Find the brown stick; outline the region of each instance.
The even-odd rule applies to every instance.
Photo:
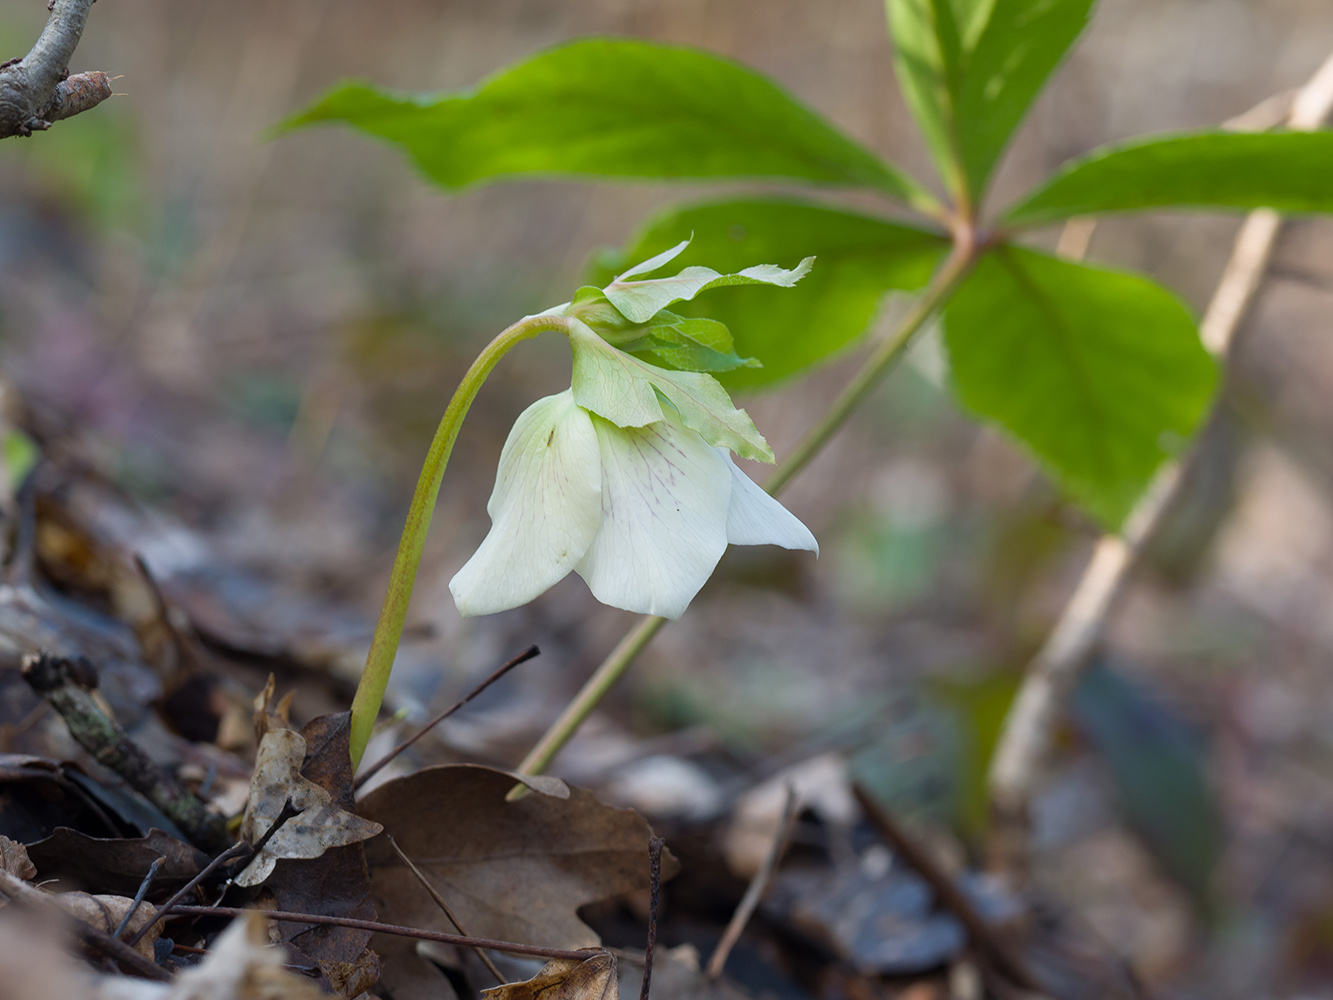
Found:
[[[33,691],[50,703],[64,718],[71,735],[101,763],[115,771],[177,824],[190,840],[207,851],[215,850],[228,843],[225,818],[209,810],[203,802],[148,756],[115,721],[105,715],[92,697],[90,689],[96,685],[96,670],[84,659],[72,660],[44,652],[24,659],[21,674]]]
[[[261,915],[272,921],[303,923],[325,926],[338,926],[453,945],[558,959],[571,959],[582,961],[604,950],[599,948],[580,950],[550,948],[500,940],[473,937],[353,918],[283,911],[260,910]],[[235,907],[182,906],[175,907],[173,916],[239,916],[253,911]]]
[[[48,908],[52,912],[59,913],[61,918],[75,933],[85,945],[114,960],[124,968],[142,977],[159,981],[171,981],[171,975],[128,945],[53,906],[49,896],[7,872],[0,870],[0,892],[15,902]]]
[[[647,941],[643,961],[644,965],[641,983],[640,1000],[649,1000],[657,929],[661,876],[661,857],[665,842],[662,838],[652,836],[649,843],[650,879],[650,898]]]
[[[540,651],[536,645],[532,645],[526,650],[503,664],[463,698],[430,721],[416,733],[395,747],[356,777],[353,788],[358,789],[382,768],[411,746],[433,728],[459,710],[518,665],[539,655]]]
[[[433,885],[399,846],[391,835],[386,834],[391,847],[427,891],[446,917],[459,933],[466,936],[467,932],[450,907]],[[475,954],[502,986],[509,981],[482,948],[473,948]]]
[[[896,821],[860,785],[853,785],[853,791],[867,817],[888,845],[931,886],[942,906],[948,910],[963,924],[973,945],[1000,972],[1015,984],[1026,990],[1040,993],[1043,989],[1024,961],[997,933],[978,912],[966,895],[960,891],[954,882]]]
[[[69,77],[67,67],[82,34],[92,0],[52,0],[48,21],[38,40],[26,56],[0,67],[0,138],[17,135],[28,136],[34,131],[48,128],[53,121],[87,110],[111,95],[110,83],[105,73],[95,72]]]
[[[783,812],[772,844],[760,867],[753,877],[706,966],[705,973],[709,979],[718,979],[722,974],[726,961],[748,922],[759,904],[790,838],[800,806],[800,800],[793,785],[788,784]]]
[[[1146,541],[1160,521],[1180,482],[1187,457],[1163,465],[1129,516],[1120,534],[1106,534],[1097,542],[1090,561],[1048,637],[1029,664],[1021,686],[1006,718],[988,776],[994,826],[989,843],[990,865],[1000,871],[1016,875],[1025,869],[1029,804],[1048,753],[1059,712],[1101,634]],[[1199,328],[1204,345],[1218,358],[1225,360],[1260,285],[1279,232],[1280,217],[1269,209],[1249,212],[1237,236],[1231,257]],[[1333,59],[1332,55],[1293,99],[1286,121],[1291,129],[1310,130],[1319,126],[1333,110]]]

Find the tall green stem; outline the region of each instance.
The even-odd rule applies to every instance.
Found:
[[[560,316],[534,316],[511,325],[486,346],[467,371],[440,421],[414,492],[365,665],[351,708],[350,750],[353,767],[359,764],[374,726],[403,631],[410,599],[443,475],[464,418],[487,376],[513,346],[546,330],[566,330],[569,320]]]
[[[920,297],[879,347],[871,354],[821,418],[779,466],[763,488],[775,497],[822,449],[869,394],[901,358],[917,332],[950,295],[974,263],[979,249],[969,233],[957,239],[950,255]],[[518,767],[518,774],[541,774],[667,620],[662,617],[643,616],[610,653]]]

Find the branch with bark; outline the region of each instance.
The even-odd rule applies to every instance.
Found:
[[[1099,640],[1142,550],[1175,497],[1189,457],[1163,465],[1127,519],[1121,533],[1104,535],[1096,544],[1091,559],[1050,634],[1030,663],[1004,724],[988,775],[993,824],[989,846],[991,868],[1015,876],[1026,869],[1029,807],[1044,766],[1062,707]],[[1237,333],[1259,289],[1280,231],[1281,219],[1273,210],[1261,209],[1248,214],[1236,238],[1230,258],[1200,326],[1204,346],[1223,364],[1231,353]],[[1331,55],[1293,99],[1284,124],[1294,130],[1314,130],[1333,113],[1333,59]]]
[[[88,110],[111,96],[110,80],[105,72],[95,71],[69,76],[68,64],[81,37],[92,0],[50,0],[48,21],[38,40],[26,56],[0,64],[0,138],[31,135],[34,131],[45,130],[54,122]]]

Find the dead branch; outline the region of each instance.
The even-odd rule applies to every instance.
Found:
[[[252,912],[261,912],[266,919],[278,922],[308,923],[312,925],[345,927],[465,947],[473,947],[524,955],[557,959],[584,960],[606,950],[601,948],[578,950],[551,948],[493,939],[472,937],[360,919],[319,914],[272,910],[257,910],[220,906],[191,906],[176,906],[172,916],[239,916]]]
[[[32,132],[49,128],[52,122],[75,115],[96,106],[112,94],[107,73],[97,71],[69,76],[68,65],[82,34],[92,0],[52,0],[48,21],[38,40],[26,56],[0,66],[0,137],[30,136]]]
[[[1040,994],[1042,987],[1022,956],[989,924],[950,876],[935,861],[861,785],[853,785],[853,791],[866,816],[888,846],[911,868],[929,884],[941,906],[948,910],[964,927],[974,948],[1015,985],[1027,991]]]
[[[223,817],[209,810],[202,801],[147,755],[126,733],[117,722],[106,715],[93,698],[92,689],[96,687],[96,671],[86,659],[72,660],[46,653],[24,659],[21,675],[34,692],[51,704],[64,718],[71,735],[102,764],[115,771],[176,823],[190,840],[206,850],[214,850],[229,842]]]
[[[1037,784],[1061,707],[1100,636],[1146,541],[1160,521],[1180,483],[1188,455],[1162,466],[1129,516],[1120,534],[1107,534],[1099,538],[1090,561],[1049,636],[1029,664],[1021,686],[1005,721],[989,773],[993,829],[990,840],[990,864],[998,871],[1017,875],[1025,869],[1029,804]],[[1200,326],[1203,344],[1224,364],[1263,278],[1280,229],[1279,215],[1269,209],[1250,212],[1238,233],[1231,256]],[[1333,111],[1333,59],[1331,55],[1291,102],[1285,124],[1296,130],[1315,130]],[[1266,128],[1267,117],[1257,116],[1253,124]]]

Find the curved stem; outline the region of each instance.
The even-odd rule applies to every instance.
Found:
[[[525,318],[505,329],[481,351],[462,379],[439,424],[412,497],[386,593],[351,710],[350,750],[353,767],[359,764],[371,734],[384,694],[403,629],[410,599],[442,478],[466,413],[488,375],[513,346],[546,330],[566,330],[569,322],[565,317],[544,315]]]
[[[775,497],[820,452],[862,402],[898,362],[916,334],[956,288],[984,248],[967,229],[958,235],[948,258],[917,301],[882,344],[873,351],[815,426],[811,429],[775,471],[763,488]],[[516,769],[520,775],[541,774],[601,700],[666,622],[665,618],[649,615],[643,616],[610,653]]]

